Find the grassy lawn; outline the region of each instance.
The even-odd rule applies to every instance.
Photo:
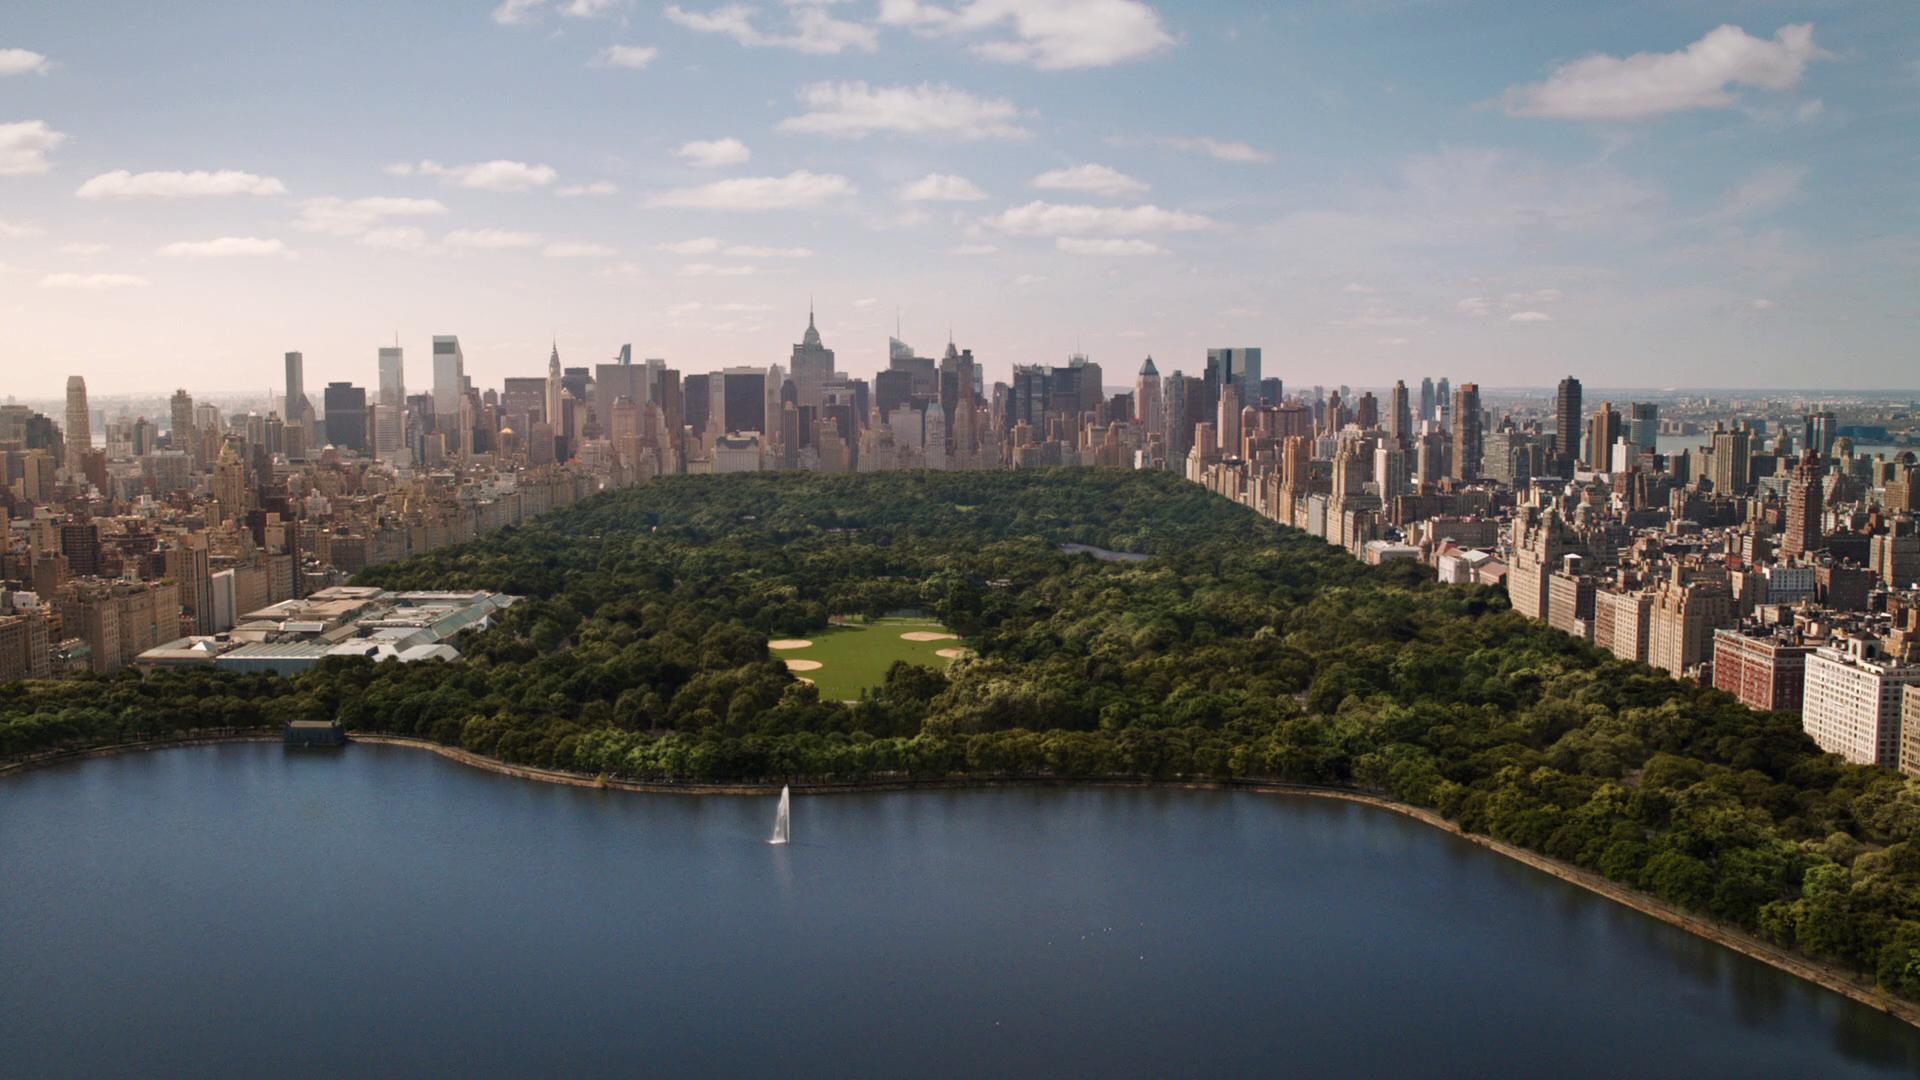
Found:
[[[881,686],[886,671],[896,659],[943,669],[949,660],[936,655],[937,650],[961,646],[958,640],[916,642],[904,640],[900,635],[911,632],[946,632],[940,624],[930,620],[884,619],[857,625],[833,627],[812,633],[805,639],[814,643],[808,648],[772,651],[776,659],[814,661],[823,665],[818,669],[794,672],[796,676],[814,680],[824,700],[855,700],[862,688]]]

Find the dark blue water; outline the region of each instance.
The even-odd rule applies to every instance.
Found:
[[[0,782],[0,1075],[23,1077],[779,1076],[1154,1077],[1841,1077],[1909,1075],[1920,1060],[1920,1034],[1877,1013],[1395,814],[1325,800],[1175,791],[1002,791],[795,798],[791,847],[766,845],[774,798],[643,796],[513,781],[410,749],[367,746],[300,755],[259,744],[158,751],[39,771]]]

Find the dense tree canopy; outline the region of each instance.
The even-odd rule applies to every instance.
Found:
[[[514,762],[631,778],[790,779],[952,774],[1260,778],[1367,789],[1437,810],[1466,828],[1576,863],[1690,909],[1876,976],[1890,990],[1920,998],[1920,790],[1897,774],[1821,755],[1791,715],[1758,713],[1511,613],[1500,590],[1437,585],[1420,566],[1365,567],[1338,550],[1160,472],[1024,469],[1008,473],[770,474],[673,478],[598,497],[480,540],[365,572],[359,582],[393,588],[490,588],[527,598],[463,644],[463,662],[402,665],[338,659],[295,679],[190,673],[0,686],[0,755],[197,728],[337,717],[353,728],[418,736]],[[940,617],[977,654],[942,671],[901,664],[857,703],[824,702],[765,649],[768,637],[805,635],[839,614],[880,614],[906,607]],[[1066,541],[1156,556],[1147,562],[1108,562],[1058,549]]]

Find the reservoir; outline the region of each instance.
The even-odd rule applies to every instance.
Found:
[[[1449,835],[1384,810],[1323,799],[1169,790],[989,790],[793,797],[790,844],[768,845],[776,798],[642,795],[512,780],[401,746],[290,752],[265,743],[140,752],[0,779],[0,1071],[19,1077],[695,1076],[700,1077],[1911,1077],[1920,1066],[1920,1030]]]

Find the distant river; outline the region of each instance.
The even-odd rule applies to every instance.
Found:
[[[1920,1031],[1461,840],[1383,810],[1312,798],[1156,790],[982,791],[795,798],[791,847],[767,846],[773,798],[654,796],[552,786],[476,771],[414,749],[365,745],[305,755],[259,744],[164,750],[58,767],[0,781],[0,1070],[9,1077],[1659,1077],[1826,1078],[1909,1075],[1920,1062]]]

